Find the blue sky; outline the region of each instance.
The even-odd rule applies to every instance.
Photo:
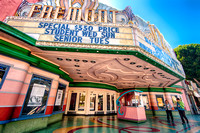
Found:
[[[141,17],[146,21],[150,21],[151,24],[155,24],[156,26],[164,36],[167,41],[169,42],[173,49],[180,45],[194,43],[199,43],[200,45],[200,0],[99,0],[99,2],[101,2],[121,10],[125,9],[126,6],[131,6],[134,14],[135,14]]]

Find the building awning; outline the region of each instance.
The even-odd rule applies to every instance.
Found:
[[[200,93],[199,95],[195,90],[193,93],[195,97],[200,97]]]
[[[184,87],[179,85],[173,85],[169,87],[179,88],[183,88],[184,90]]]

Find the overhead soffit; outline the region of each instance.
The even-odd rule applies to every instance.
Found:
[[[162,87],[169,86],[180,79],[146,62],[132,55],[101,54],[93,53],[66,52],[54,51],[46,51],[38,52],[34,51],[35,54],[45,58],[60,65],[61,68],[69,73],[70,77],[74,79],[75,82],[94,82],[105,83],[116,86],[119,89],[125,88],[142,87]]]

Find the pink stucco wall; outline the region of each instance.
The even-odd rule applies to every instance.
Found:
[[[29,85],[31,81],[33,74],[35,74],[46,77],[52,79],[51,88],[49,93],[49,97],[47,102],[47,106],[45,114],[52,114],[57,91],[58,85],[59,82],[66,85],[68,90],[68,82],[63,80],[64,79],[60,79],[59,75],[54,74],[31,66],[27,63],[16,59],[11,58],[6,56],[0,55],[0,63],[6,65],[10,66],[10,68],[7,75],[5,80],[3,83],[3,85],[0,90],[0,121],[3,121],[8,120],[11,118],[18,118],[22,109],[24,101],[26,97],[26,94],[29,88]],[[65,110],[67,97],[65,97],[65,102],[63,107]]]
[[[8,16],[14,16],[18,8],[23,0],[0,0],[0,13],[1,13],[0,17],[0,21],[4,21],[4,19]],[[31,3],[35,3],[39,1],[40,0],[27,0],[27,2]]]
[[[1,13],[0,17],[0,21],[2,21],[8,16],[14,16],[16,12],[19,5],[21,4],[22,0],[0,0],[0,13]]]
[[[23,102],[17,102],[20,96],[25,97],[26,93],[20,91],[22,89],[24,84],[27,84],[24,82],[30,66],[29,64],[21,61],[17,60],[4,56],[0,55],[0,60],[1,64],[2,64],[10,66],[10,69],[8,73],[1,89],[0,90],[0,113],[4,115],[0,115],[0,121],[6,120],[12,116],[13,111],[15,107],[17,108],[21,108],[23,104]]]

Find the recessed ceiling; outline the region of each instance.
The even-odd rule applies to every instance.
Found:
[[[119,89],[129,88],[144,87],[165,87],[179,80],[178,78],[140,59],[132,55],[123,55],[111,54],[89,53],[68,52],[52,51],[43,51],[41,52],[33,52],[36,54],[60,65],[62,69],[69,73],[69,76],[74,79],[74,82],[95,82],[104,83],[116,86]]]

